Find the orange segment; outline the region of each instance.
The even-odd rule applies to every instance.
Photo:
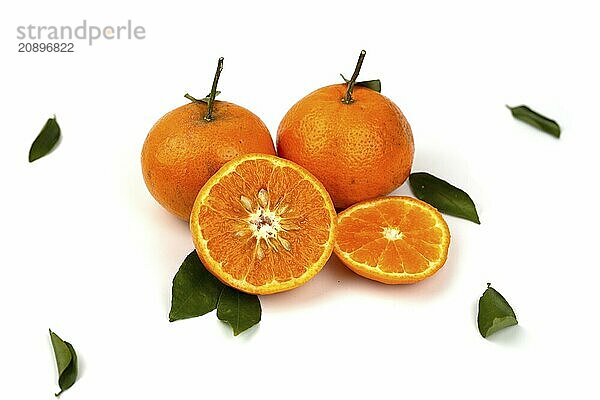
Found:
[[[337,238],[334,251],[344,264],[357,273],[365,277],[385,283],[392,284],[414,283],[430,276],[442,267],[446,261],[450,239],[450,233],[447,225],[439,212],[427,203],[410,197],[390,196],[356,204],[339,214]]]
[[[261,154],[251,154],[234,159],[223,166],[201,189],[195,202],[191,216],[190,225],[194,242],[199,256],[210,271],[223,282],[242,291],[255,294],[268,294],[291,289],[305,283],[321,269],[332,253],[337,218],[333,204],[323,185],[306,170],[292,162],[273,156]]]

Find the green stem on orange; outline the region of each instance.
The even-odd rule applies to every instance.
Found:
[[[223,62],[224,58],[220,56],[217,67],[213,81],[212,86],[210,93],[208,97],[208,103],[206,115],[204,116],[204,120],[209,122],[213,120],[214,118],[212,114],[213,111],[215,98],[217,90],[217,86],[220,75],[223,68]]]
[[[201,101],[197,99],[190,95],[191,94],[186,93],[184,96],[184,97],[193,102],[196,102]]]
[[[354,100],[352,97],[352,93],[361,68],[366,54],[366,50],[362,50],[360,54],[353,74],[351,78],[347,83],[347,89],[345,95],[341,101],[345,104],[351,104]]]

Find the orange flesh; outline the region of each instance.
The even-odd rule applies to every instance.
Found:
[[[338,235],[335,250],[344,263],[361,275],[387,283],[408,283],[423,279],[437,271],[446,260],[450,237],[447,225],[437,210],[425,203],[408,197],[387,197],[355,205],[342,213],[339,218]]]
[[[265,155],[242,156],[243,161],[235,160],[225,165],[201,190],[192,213],[191,225],[194,239],[198,252],[208,268],[225,283],[251,293],[270,293],[293,288],[310,279],[325,263],[331,253],[336,216],[330,199],[321,184],[300,167],[288,161]]]

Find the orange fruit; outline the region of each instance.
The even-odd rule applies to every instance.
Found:
[[[356,204],[340,213],[338,219],[338,235],[334,250],[336,254],[345,265],[361,276],[388,284],[400,284],[413,283],[431,276],[443,266],[447,258],[450,239],[450,233],[447,225],[439,212],[427,203],[410,197],[390,196]]]
[[[175,109],[163,116],[151,129],[145,141],[142,152],[142,167],[144,179],[151,194],[166,209],[182,219],[188,220],[198,191],[215,172],[228,161],[242,154],[255,153],[275,154],[275,149],[269,131],[261,120],[247,109],[228,102],[216,101],[213,121],[204,121],[207,105],[201,102],[190,103]]]
[[[318,89],[297,102],[285,115],[279,126],[277,136],[277,148],[279,156],[293,161],[306,168],[322,182],[330,194],[337,208],[345,208],[357,202],[387,194],[401,185],[410,174],[414,153],[413,137],[410,126],[400,109],[388,98],[373,90],[355,85],[351,91],[351,102],[343,102],[348,88],[346,84],[337,84]]]
[[[184,220],[188,220],[196,197],[200,189],[215,172],[228,161],[242,154],[255,153],[275,154],[275,148],[270,134],[266,126],[255,114],[240,106],[227,102],[214,100],[210,114],[208,103],[201,101],[195,101],[175,109],[163,116],[152,128],[148,134],[143,146],[141,160],[144,179],[151,194],[164,208]]]
[[[225,164],[200,190],[191,214],[190,225],[193,239],[198,255],[208,270],[224,283],[245,292],[255,294],[269,294],[291,289],[303,284],[320,271],[332,254],[337,216],[332,201],[322,184],[309,172],[292,162],[270,155],[252,154],[239,157]]]

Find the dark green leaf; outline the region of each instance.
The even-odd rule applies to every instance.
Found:
[[[466,219],[479,224],[480,222],[475,205],[469,195],[462,190],[430,174],[423,172],[412,173],[409,178],[410,187],[417,198],[426,202],[435,207],[441,212],[450,215]]]
[[[61,133],[60,128],[56,120],[56,116],[52,118],[48,119],[46,123],[32,144],[29,153],[29,162],[32,162],[50,153],[59,141]]]
[[[524,105],[514,107],[506,106],[512,113],[513,117],[536,128],[552,135],[557,138],[559,138],[561,133],[560,127],[557,122],[546,117],[536,112]]]
[[[195,250],[187,256],[173,280],[171,309],[169,315],[169,320],[172,322],[178,320],[200,316],[212,311],[217,307],[219,296],[224,285],[207,270],[199,259]]]
[[[371,80],[358,82],[357,81],[356,86],[360,86],[365,87],[380,93],[381,91],[381,82],[378,78],[377,80]]]
[[[381,91],[381,81],[378,79],[374,80],[372,80],[357,82],[355,84],[355,86],[360,86],[365,87],[380,93]],[[350,82],[341,74],[340,74],[343,80],[347,83]]]
[[[485,338],[494,333],[507,327],[515,325],[518,323],[516,316],[512,308],[502,295],[493,288],[488,283],[488,287],[479,300],[478,323],[478,327],[481,335]]]
[[[173,280],[172,301],[169,317],[170,322],[178,320],[200,316],[217,309],[217,317],[231,325],[236,336],[259,322],[261,317],[261,308],[258,296],[243,293],[222,283],[207,270],[194,250],[187,256]]]
[[[50,330],[49,331],[57,365],[59,379],[58,381],[61,391],[54,395],[57,397],[74,384],[77,378],[78,373],[77,356],[73,347],[70,343],[63,341],[60,337]]]
[[[199,99],[197,99],[187,93],[183,96],[193,102],[201,102],[208,103],[210,95],[210,94],[203,98]],[[216,97],[221,93],[220,91],[216,91],[215,93],[215,97]]]
[[[232,288],[225,286],[218,303],[217,315],[219,319],[229,324],[232,328],[235,336],[260,322],[261,316],[261,307],[260,302],[257,296],[241,292]]]

